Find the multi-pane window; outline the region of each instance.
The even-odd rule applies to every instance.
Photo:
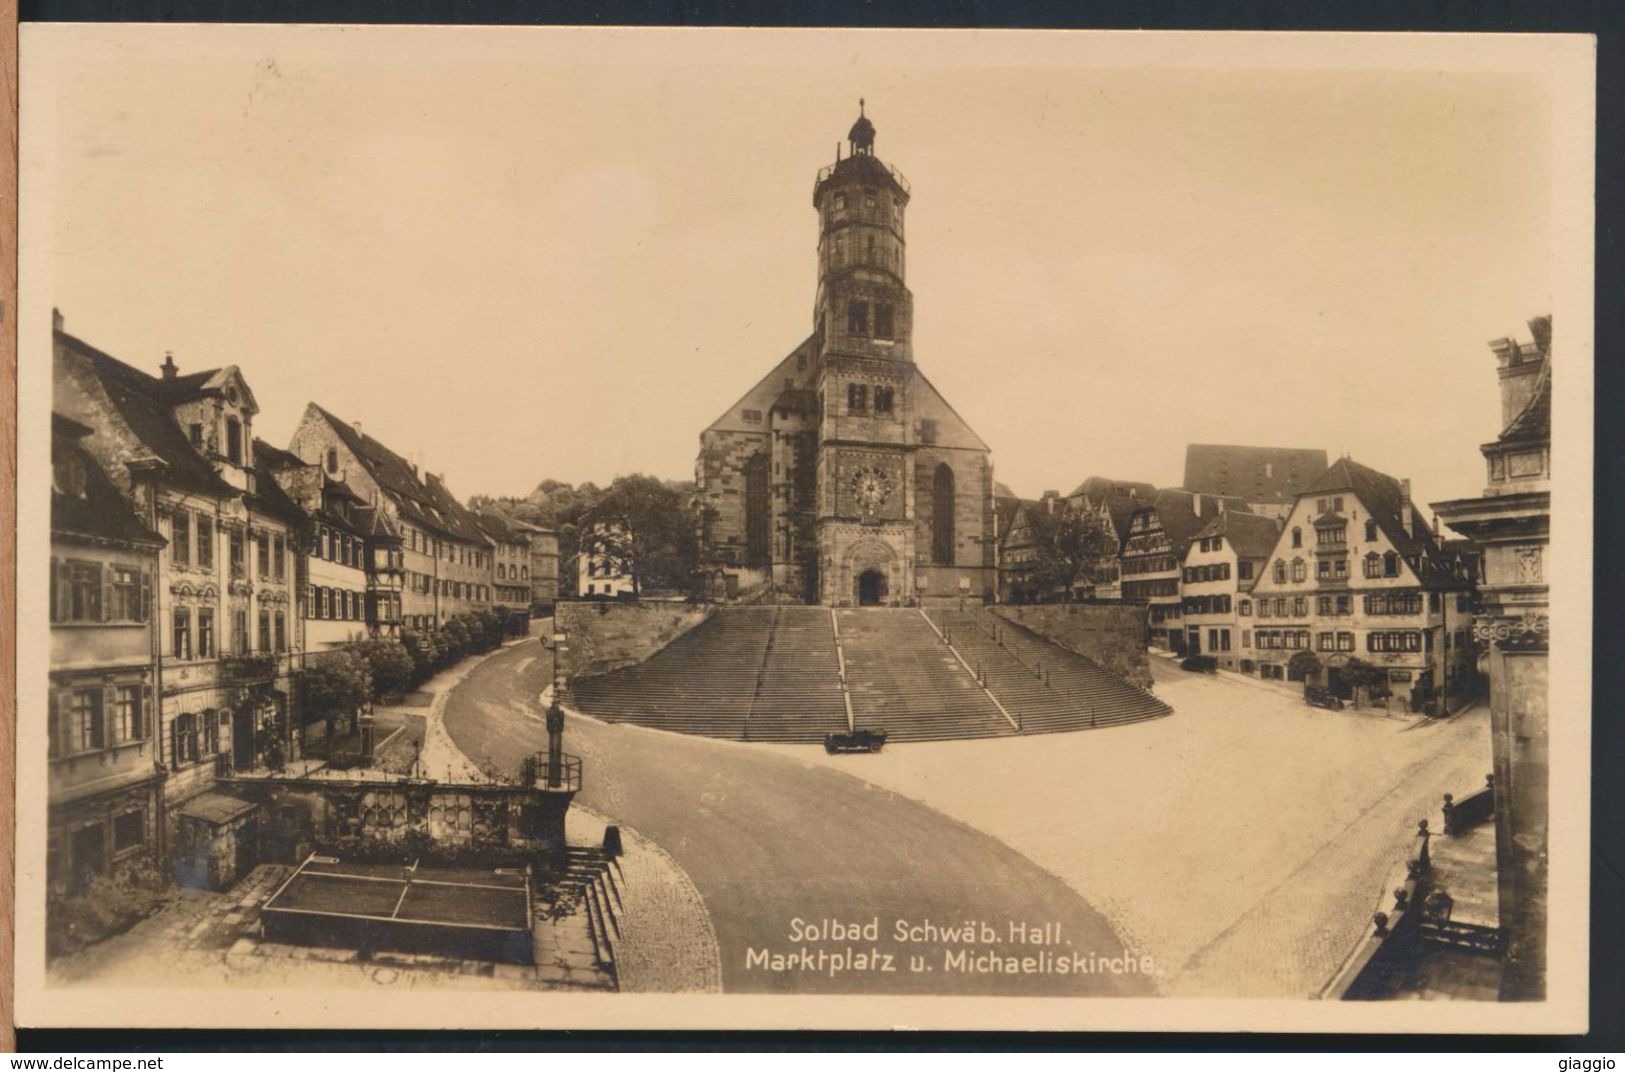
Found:
[[[215,654],[214,609],[209,607],[199,607],[197,621],[197,654],[199,658],[212,658]]]
[[[1249,580],[1253,579],[1253,563],[1250,561],[1240,561],[1237,565],[1239,580]]]
[[[208,515],[201,514],[197,516],[196,535],[196,560],[199,567],[206,570],[212,570],[214,565],[214,532],[211,520]]]
[[[894,388],[888,386],[876,386],[874,393],[874,409],[876,413],[892,413]]]
[[[275,651],[282,652],[287,650],[286,623],[285,612],[278,610],[275,615]]]
[[[142,704],[142,688],[138,685],[126,685],[115,688],[113,695],[112,722],[115,741],[120,743],[137,741],[145,739]]]
[[[1292,562],[1292,580],[1295,582],[1301,582],[1305,580],[1307,575],[1306,565],[1303,560],[1299,559]]]
[[[247,611],[242,609],[234,611],[233,622],[235,641],[234,645],[236,653],[240,655],[250,654],[249,616]]]
[[[1273,578],[1276,583],[1285,583],[1287,575],[1285,562],[1278,559],[1273,563]]]
[[[68,724],[69,740],[68,751],[72,753],[102,748],[104,744],[103,693],[100,688],[75,689],[71,694]]]
[[[867,386],[862,384],[848,384],[848,411],[854,413],[867,412]]]
[[[270,576],[270,541],[269,534],[262,532],[256,537],[257,551],[258,578],[262,580],[268,580]]]
[[[1378,527],[1376,521],[1369,518],[1365,523],[1365,540],[1368,542],[1374,542],[1378,537]]]
[[[1367,635],[1367,650],[1373,652],[1420,652],[1422,648],[1422,638],[1420,632],[1410,631],[1400,632],[1372,632]]]
[[[1372,615],[1415,615],[1422,611],[1421,593],[1375,593],[1367,595],[1364,600],[1365,613]]]
[[[96,563],[70,562],[60,567],[66,583],[64,597],[59,608],[61,620],[73,622],[98,622],[102,620],[102,568]]]
[[[1324,616],[1328,616],[1332,614],[1332,600],[1330,596],[1321,596],[1317,598],[1317,614]]]
[[[228,562],[231,579],[243,579],[245,570],[244,555],[244,535],[236,530],[228,534]]]
[[[1346,579],[1348,571],[1348,564],[1346,558],[1339,557],[1333,560],[1333,575],[1334,579]]]
[[[1308,613],[1308,607],[1307,596],[1294,597],[1293,604],[1293,614],[1297,617],[1305,617]]]
[[[1399,576],[1399,560],[1398,556],[1395,552],[1389,551],[1383,557],[1383,576],[1390,578]]]
[[[1342,544],[1346,542],[1346,526],[1342,525],[1324,527],[1317,530],[1317,540],[1319,544]]]
[[[1239,600],[1238,607],[1238,612],[1240,616],[1251,616],[1252,612],[1252,604],[1250,600]]]
[[[242,429],[240,421],[233,416],[226,419],[227,460],[233,464],[241,465],[243,461],[242,436]]]
[[[172,614],[172,640],[171,651],[174,658],[181,660],[192,659],[190,609],[183,607],[176,607]]]
[[[1364,577],[1374,579],[1382,576],[1382,564],[1380,556],[1376,552],[1371,552],[1364,558]]]
[[[1331,573],[1331,564],[1329,560],[1325,559],[1321,559],[1317,561],[1317,569],[1316,571],[1317,579],[1330,579]]]
[[[273,543],[273,578],[278,581],[285,581],[286,571],[285,564],[286,546],[284,536],[279,534],[274,536]]]
[[[172,724],[172,735],[171,752],[173,763],[177,766],[197,762],[199,755],[198,726],[198,716],[190,712],[176,716]]]
[[[1335,614],[1340,615],[1347,615],[1351,613],[1351,596],[1344,594],[1335,596]]]
[[[1302,534],[1301,529],[1295,527],[1292,531],[1292,547],[1297,548],[1302,546]]]
[[[271,616],[269,610],[263,609],[258,614],[259,639],[258,650],[263,653],[271,651],[272,632],[271,627]]]
[[[190,539],[191,515],[186,512],[176,512],[171,519],[171,531],[170,554],[172,565],[184,567],[190,564]]]
[[[1351,632],[1339,632],[1337,635],[1337,651],[1350,652],[1355,650],[1354,639],[1354,634]]]
[[[1317,642],[1316,644],[1317,650],[1328,652],[1334,650],[1335,638],[1333,632],[1319,632],[1316,638]]]
[[[106,620],[111,622],[118,621],[134,622],[144,620],[141,587],[141,575],[136,568],[125,566],[112,566],[110,570],[109,599]]]

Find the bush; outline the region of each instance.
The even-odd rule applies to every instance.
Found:
[[[149,859],[121,870],[116,876],[95,876],[81,894],[64,898],[49,898],[47,906],[47,956],[54,957],[70,954],[126,930],[161,906],[170,883]]]
[[[367,665],[371,674],[372,698],[376,701],[385,695],[402,691],[412,683],[416,668],[415,661],[402,641],[391,638],[374,638],[354,642],[350,647]]]

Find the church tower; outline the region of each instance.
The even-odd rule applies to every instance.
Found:
[[[914,470],[911,462],[912,298],[905,284],[904,218],[910,194],[902,175],[875,155],[876,130],[860,103],[860,115],[849,133],[847,155],[819,172],[812,197],[819,216],[819,270],[814,329],[817,353],[817,389],[822,402],[816,530],[821,553],[818,573],[823,602],[897,604],[913,599],[915,579]]]
[[[876,155],[876,129],[860,101],[860,112],[834,162],[818,171],[812,196],[818,216],[818,277],[811,334],[703,432],[696,467],[696,519],[707,588],[714,599],[793,598],[833,605],[906,605],[991,598],[995,588],[991,467],[988,449],[914,364],[913,299],[906,283],[905,215],[911,196],[906,179]]]

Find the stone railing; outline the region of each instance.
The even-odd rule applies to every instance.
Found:
[[[1495,800],[1493,774],[1487,774],[1483,788],[1457,801],[1447,792],[1443,797],[1444,833],[1451,836],[1462,835],[1477,825],[1492,818],[1495,810]]]

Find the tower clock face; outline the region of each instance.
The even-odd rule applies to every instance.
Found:
[[[879,468],[869,467],[859,470],[854,474],[852,482],[855,495],[860,505],[868,512],[876,512],[889,496],[892,490],[891,478]]]

